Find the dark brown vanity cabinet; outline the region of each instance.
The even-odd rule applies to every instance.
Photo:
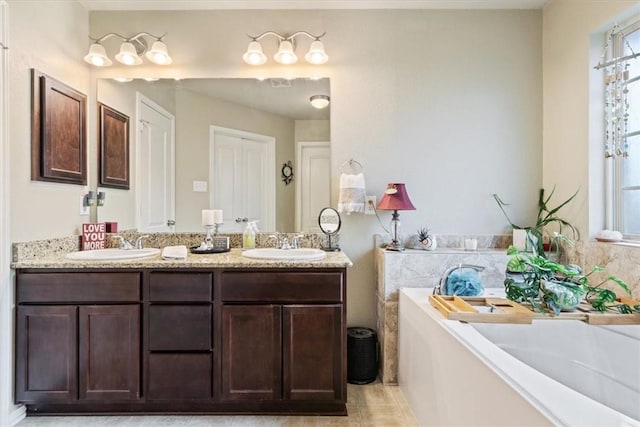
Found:
[[[270,271],[261,273],[228,271],[222,274],[222,398],[232,400],[252,399],[294,401],[315,401],[338,402],[346,400],[344,308],[344,296],[343,275],[337,272],[317,272],[283,273]]]
[[[19,273],[17,278],[16,391],[16,400],[25,403],[70,403],[84,401],[130,401],[140,398],[140,273],[113,273],[105,275],[97,273]]]
[[[346,414],[346,337],[345,314],[346,271],[342,268],[278,268],[118,269],[94,269],[23,269],[16,272],[17,306],[16,351],[16,403],[26,403],[29,412],[48,413],[88,413],[133,412]]]
[[[213,399],[213,315],[212,272],[191,273],[177,272],[150,272],[149,276],[148,333],[148,368],[147,399],[151,401],[169,400],[173,401],[206,399]]]

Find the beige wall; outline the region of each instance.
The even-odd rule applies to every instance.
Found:
[[[604,199],[604,173],[602,121],[602,103],[601,99],[602,71],[593,70],[603,52],[604,34],[615,23],[621,23],[634,11],[640,10],[640,1],[553,0],[543,11],[543,124],[543,181],[545,189],[557,185],[557,200],[563,200],[579,188],[580,192],[576,200],[567,207],[565,216],[580,229],[582,236],[586,238],[605,228],[603,203]]]
[[[524,223],[534,215],[537,190],[542,183],[540,142],[542,126],[541,11],[237,11],[159,12],[94,12],[90,14],[90,33],[95,36],[109,32],[128,33],[143,31],[168,34],[165,40],[175,61],[171,67],[143,66],[128,69],[118,66],[91,71],[92,77],[110,77],[119,75],[173,77],[330,76],[332,91],[331,130],[333,192],[336,203],[340,163],[353,157],[363,165],[369,193],[379,197],[388,182],[405,182],[417,210],[400,215],[407,233],[427,224],[436,233],[500,233],[508,228],[490,194],[496,192],[513,204],[513,219]],[[37,4],[14,2],[20,5],[13,21],[15,28],[29,26],[30,31],[16,31],[14,54],[28,58],[14,62],[12,88],[17,107],[12,109],[13,209],[12,240],[27,240],[66,235],[74,232],[83,218],[78,217],[79,187],[34,183],[29,180],[28,67],[34,65],[59,78],[84,91],[90,86],[95,97],[95,84],[87,81],[85,64],[81,60],[87,47],[81,9],[43,2]],[[375,281],[373,263],[373,234],[381,231],[375,217],[351,215],[344,219],[340,244],[355,264],[349,271],[348,322],[352,325],[375,326]],[[273,64],[259,69],[245,65],[240,59],[248,41],[245,33],[258,33],[271,28],[284,32],[301,28],[313,32],[327,31],[325,45],[332,60],[322,67],[299,64],[291,68]],[[68,41],[73,48],[60,47],[61,52],[45,52],[37,47],[50,45],[52,41]],[[47,205],[47,217],[31,207],[34,199]],[[270,55],[275,48],[265,41],[265,49]],[[89,166],[95,184],[95,164]]]
[[[295,136],[294,138],[296,142],[319,142],[330,141],[330,120],[295,120]]]
[[[209,131],[211,125],[235,129],[262,135],[270,136],[276,138],[276,166],[274,179],[276,183],[276,228],[280,231],[292,231],[294,227],[294,186],[286,186],[280,179],[280,165],[294,158],[294,121],[285,117],[206,97],[187,90],[177,90],[176,95],[176,108],[177,112],[176,123],[176,169],[181,172],[176,175],[176,231],[186,231],[201,230],[200,211],[209,207],[208,193],[194,193],[191,188],[194,180],[209,181]]]
[[[337,203],[339,164],[353,157],[363,165],[369,194],[380,196],[388,182],[405,182],[417,210],[400,214],[407,233],[427,224],[436,233],[501,233],[508,227],[491,196],[495,191],[513,204],[513,220],[526,223],[535,213],[537,190],[541,185],[542,93],[542,11],[210,11],[188,12],[94,12],[90,14],[91,34],[98,35],[111,31],[123,33],[145,31],[169,34],[165,38],[175,62],[168,68],[141,66],[134,70],[117,67],[95,71],[94,75],[113,76],[126,73],[140,77],[153,72],[162,77],[191,77],[326,76],[331,78],[331,148],[334,203]],[[348,318],[349,325],[375,326],[375,274],[373,264],[373,234],[382,231],[375,217],[354,215],[344,218],[340,244],[355,264],[349,271]],[[240,58],[249,41],[245,34],[273,29],[285,32],[302,28],[312,32],[326,32],[325,45],[331,60],[321,67],[301,63],[291,67],[276,65],[255,68],[245,65]],[[275,47],[266,40],[263,47],[269,57]],[[385,223],[390,215],[381,212]],[[304,39],[299,50],[306,49]]]
[[[80,199],[85,192],[83,186],[31,181],[30,171],[31,147],[30,117],[31,103],[30,69],[35,68],[87,95],[90,89],[89,65],[81,61],[87,50],[88,12],[75,1],[38,2],[13,0],[9,2],[10,9],[9,34],[11,45],[9,52],[9,134],[11,162],[10,177],[11,193],[10,197],[11,223],[11,241],[22,241],[73,234],[77,234],[79,225],[90,218],[80,216]],[[95,163],[89,161],[88,170],[90,175],[97,173]],[[92,117],[88,115],[88,122],[92,122]],[[88,105],[93,101],[89,97]]]

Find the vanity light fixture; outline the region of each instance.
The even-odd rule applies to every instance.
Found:
[[[83,58],[86,62],[98,67],[110,66],[113,62],[107,57],[105,48],[101,43],[109,38],[114,37],[121,39],[123,42],[120,47],[119,53],[115,55],[115,59],[119,62],[126,65],[138,65],[142,63],[141,55],[145,53],[148,60],[158,65],[167,65],[172,63],[172,59],[169,55],[166,45],[162,40],[167,34],[158,37],[146,32],[141,32],[130,37],[126,37],[116,33],[109,33],[97,39],[91,38],[92,42],[88,54]],[[148,43],[145,37],[155,39],[150,49],[148,49]]]
[[[251,40],[246,51],[243,56],[243,60],[250,65],[261,65],[265,63],[267,59],[266,55],[263,53],[262,46],[259,41],[266,36],[275,36],[278,40],[279,46],[278,50],[274,56],[274,60],[279,63],[286,65],[296,63],[298,58],[295,53],[295,38],[299,36],[305,36],[314,40],[311,44],[309,51],[305,56],[305,60],[312,64],[323,64],[328,61],[328,56],[325,51],[321,38],[325,36],[326,32],[316,36],[305,31],[298,31],[290,35],[282,35],[273,31],[267,31],[257,36],[247,35]]]
[[[330,97],[327,95],[314,95],[310,97],[310,102],[313,107],[317,109],[321,109],[325,108],[329,105],[330,101]]]

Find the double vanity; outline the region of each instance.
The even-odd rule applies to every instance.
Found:
[[[238,248],[226,253],[199,255],[189,254],[186,260],[164,260],[158,253],[142,259],[104,261],[67,259],[63,254],[15,262],[17,311],[16,346],[16,402],[27,404],[29,413],[252,413],[346,414],[346,269],[352,262],[341,252],[330,252],[320,260],[295,260],[245,257]]]

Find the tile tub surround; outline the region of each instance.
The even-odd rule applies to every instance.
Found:
[[[81,240],[79,235],[35,241],[12,243],[12,262],[17,262],[57,256],[80,250],[81,246]],[[183,245],[189,247],[198,245],[205,239],[205,233],[141,233],[134,231],[124,231],[119,233],[107,234],[107,247],[117,247],[117,240],[109,237],[115,235],[121,236],[134,243],[139,236],[149,235],[144,241],[144,247],[162,248],[166,246]],[[299,240],[300,247],[309,248],[322,248],[326,243],[327,237],[321,233],[302,233],[303,235]],[[256,238],[256,247],[274,247],[274,241],[270,236],[275,233],[257,233]],[[242,248],[242,233],[225,234],[221,233],[220,236],[230,237],[230,248]],[[281,233],[289,239],[301,233]],[[339,238],[339,236],[332,236],[332,241]]]
[[[380,248],[375,249],[375,261],[377,276],[377,328],[380,347],[380,376],[384,384],[397,384],[398,295],[399,289],[405,287],[418,287],[422,288],[435,287],[439,282],[443,273],[450,267],[463,263],[484,266],[485,270],[481,274],[484,287],[503,287],[505,276],[504,272],[509,258],[506,254],[506,249],[491,248],[474,251],[467,251],[457,248],[449,248],[443,247],[434,251],[414,250],[408,249],[403,252],[387,251]]]
[[[606,273],[594,273],[592,283],[598,283],[609,275],[614,275],[625,281],[629,285],[632,299],[640,300],[640,242],[634,243],[609,243],[593,241],[579,241],[572,247],[565,247],[564,249],[569,262],[582,266],[586,271],[590,271],[593,266],[603,267]],[[616,284],[609,282],[605,286],[621,296],[621,290]]]

